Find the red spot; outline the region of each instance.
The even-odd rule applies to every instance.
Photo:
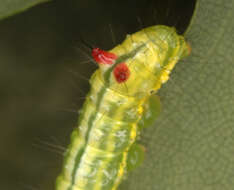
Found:
[[[120,83],[124,82],[128,79],[130,75],[130,71],[128,67],[125,63],[121,63],[117,65],[114,69],[114,75],[117,82]]]
[[[108,52],[100,49],[98,48],[94,48],[92,51],[92,55],[95,61],[100,64],[110,64],[110,65],[114,63],[117,58],[117,56],[113,53]]]

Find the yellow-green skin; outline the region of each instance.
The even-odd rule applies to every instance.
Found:
[[[56,190],[115,190],[120,183],[126,171],[128,153],[131,146],[134,143],[139,132],[138,123],[141,119],[142,115],[148,110],[144,110],[150,97],[161,87],[161,84],[166,82],[169,78],[169,74],[179,59],[189,54],[190,49],[182,36],[178,35],[173,27],[161,26],[153,26],[142,30],[134,34],[127,36],[123,43],[117,46],[110,51],[119,57],[113,65],[101,64],[99,69],[97,69],[90,79],[91,89],[87,96],[79,119],[78,128],[73,131],[71,138],[71,143],[66,153],[63,169],[56,182]],[[123,83],[118,83],[115,78],[113,72],[114,67],[122,62],[126,63],[130,71],[130,77]]]

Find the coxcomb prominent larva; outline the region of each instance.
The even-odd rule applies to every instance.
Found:
[[[190,53],[190,49],[183,37],[177,34],[174,28],[159,25],[146,28],[132,35],[128,35],[122,44],[118,45],[113,49],[107,52],[97,48],[93,49],[92,56],[99,66],[90,79],[91,89],[87,96],[79,118],[78,127],[73,132],[71,138],[71,143],[66,153],[63,169],[57,180],[56,186],[56,190],[115,190],[122,180],[127,171],[139,164],[140,156],[143,149],[135,142],[141,128],[151,124],[155,119],[157,115],[159,107],[159,100],[154,94],[169,78],[169,74],[177,62]],[[138,154],[138,158],[134,161],[133,156]]]

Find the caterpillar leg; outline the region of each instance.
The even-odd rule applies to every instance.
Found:
[[[147,127],[152,125],[154,123],[158,116],[161,110],[160,97],[156,95],[153,95],[149,98],[148,103],[145,104],[144,109],[143,115],[140,121],[138,122],[138,126],[140,130]]]
[[[144,128],[152,125],[158,116],[161,110],[161,106],[159,96],[155,95],[154,95],[150,97],[147,104],[145,105],[143,115],[141,119],[138,123],[138,128],[139,126],[140,130]],[[141,165],[144,159],[145,150],[144,146],[136,143],[134,143],[131,147],[128,153],[127,164],[127,171],[131,171]]]
[[[136,143],[134,143],[131,147],[128,153],[127,164],[127,170],[128,172],[131,171],[141,165],[144,159],[144,156],[145,150],[144,146]]]

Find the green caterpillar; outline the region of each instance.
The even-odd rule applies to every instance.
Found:
[[[182,36],[178,35],[174,28],[160,25],[147,28],[126,37],[123,43],[108,52],[96,48],[92,50],[92,55],[99,66],[90,79],[91,89],[85,100],[79,119],[78,128],[74,130],[71,136],[71,143],[66,153],[63,169],[56,182],[56,190],[116,190],[118,186],[127,172],[138,165],[142,157],[143,148],[136,144],[136,139],[142,127],[148,126],[154,121],[160,107],[159,100],[154,94],[169,78],[170,72],[178,61],[190,53],[190,48]]]

